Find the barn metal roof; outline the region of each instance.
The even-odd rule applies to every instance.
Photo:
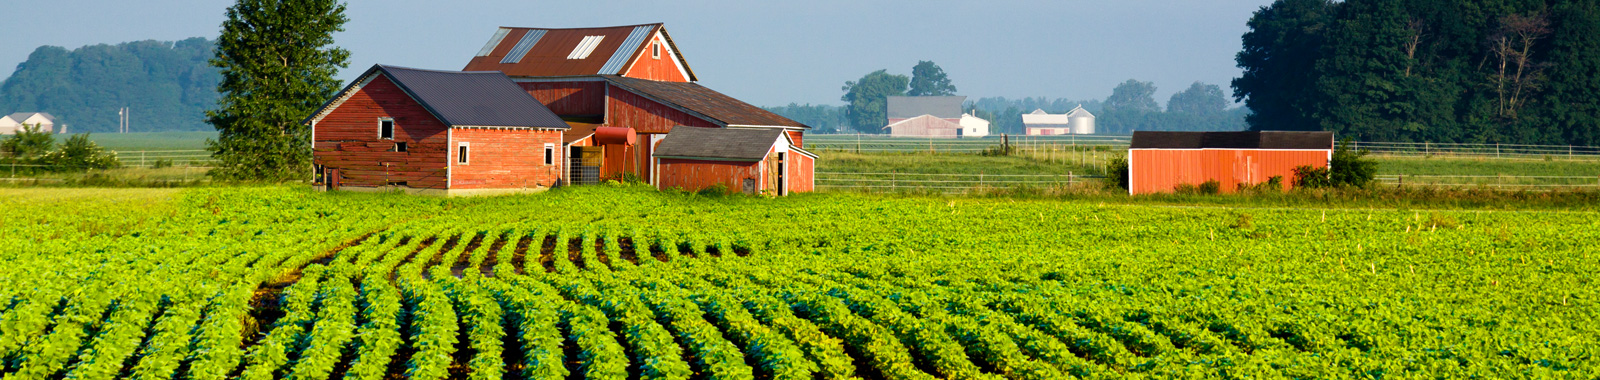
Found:
[[[680,64],[688,74],[689,81],[697,80],[692,71],[661,23],[591,28],[550,28],[504,27],[497,29],[488,42],[463,70],[470,71],[499,71],[514,77],[550,77],[600,75],[623,75],[648,46],[647,42],[657,33],[661,34],[676,55]]]
[[[1333,149],[1333,132],[1258,131],[1230,132],[1175,132],[1137,131],[1133,133],[1130,149],[1203,149],[1207,148],[1224,149]]]
[[[659,158],[671,158],[740,161],[759,161],[765,158],[769,151],[785,132],[778,129],[750,128],[710,128],[683,126],[675,126],[656,146],[653,156]]]
[[[889,96],[887,102],[887,108],[888,118],[895,119],[906,119],[924,115],[932,115],[936,117],[947,119],[959,119],[962,114],[962,106],[966,98],[965,96]]]
[[[427,70],[381,65],[375,65],[343,90],[341,95],[323,106],[307,122],[331,110],[359,85],[375,75],[384,75],[445,124],[455,126],[570,128],[565,122],[506,76],[498,72],[467,72]]]
[[[605,76],[608,82],[626,90],[697,115],[724,126],[731,125],[792,127],[809,129],[811,127],[694,83],[656,81],[614,76]]]

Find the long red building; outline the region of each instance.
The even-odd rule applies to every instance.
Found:
[[[1293,169],[1300,166],[1327,167],[1332,157],[1333,137],[1332,132],[1288,132],[1272,131],[1250,132],[1154,132],[1138,131],[1133,134],[1128,158],[1130,194],[1140,194],[1172,192],[1180,185],[1199,185],[1208,181],[1218,181],[1221,192],[1233,192],[1241,185],[1252,185],[1265,182],[1274,177],[1281,177],[1285,189],[1292,187]]]
[[[378,65],[306,122],[312,125],[319,184],[355,189],[394,187],[439,190],[449,194],[535,190],[563,184],[586,184],[608,179],[638,179],[662,188],[695,190],[719,184],[741,191],[750,180],[758,184],[747,192],[779,195],[812,189],[815,155],[802,149],[803,133],[810,127],[694,83],[697,78],[661,24],[594,28],[500,28],[461,72],[431,72],[437,77],[448,73],[485,78],[492,74],[501,78],[492,94],[455,89],[463,102],[477,102],[476,107],[494,108],[510,102],[545,115],[536,126],[472,126],[452,124],[432,108],[445,98],[423,99],[400,78],[413,71]],[[772,152],[753,166],[746,160],[696,159],[695,171],[686,171],[685,158],[660,156],[656,148],[678,128],[769,131],[784,138],[772,138],[761,152]],[[456,160],[462,148],[470,159],[503,167],[487,171]],[[402,127],[395,137],[379,138],[382,118]],[[729,155],[716,150],[746,151],[749,147],[706,145],[708,156]],[[409,152],[426,152],[426,157],[391,151],[403,139]],[[521,97],[506,95],[504,83],[512,83]],[[718,134],[746,136],[741,131]],[[553,118],[562,124],[546,125]]]

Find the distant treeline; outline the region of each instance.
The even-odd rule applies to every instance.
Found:
[[[1079,106],[1096,115],[1097,134],[1128,134],[1136,130],[1182,131],[1219,131],[1242,130],[1246,128],[1245,118],[1250,111],[1242,107],[1228,108],[1229,102],[1218,86],[1196,83],[1187,90],[1177,93],[1169,100],[1167,109],[1162,110],[1152,97],[1156,89],[1153,83],[1130,80],[1119,85],[1108,99],[1073,100],[1062,98],[1030,97],[1021,98],[987,97],[968,100],[963,109],[991,122],[991,133],[1026,134],[1021,115],[1039,109],[1054,114],[1061,114]],[[853,128],[846,114],[847,106],[792,104],[765,109],[813,127],[815,133],[854,133],[868,128]]]
[[[1256,130],[1326,130],[1359,140],[1600,145],[1600,2],[1589,0],[1481,0],[1461,2],[1429,0],[1279,0],[1253,14],[1237,62],[1245,74],[1233,82],[1234,95],[1254,111],[1247,121]]]
[[[190,131],[213,130],[205,121],[204,111],[216,107],[219,96],[216,89],[221,77],[218,70],[206,62],[213,57],[214,43],[204,38],[192,38],[176,42],[142,41],[110,45],[91,45],[72,50],[54,46],[44,46],[35,50],[0,87],[0,113],[23,112],[47,112],[56,117],[57,126],[67,124],[70,132],[112,132],[118,129],[118,108],[126,107],[131,110],[131,130],[136,132],[159,131]]]

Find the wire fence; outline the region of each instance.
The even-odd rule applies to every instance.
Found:
[[[867,153],[897,152],[904,153],[922,152],[939,153],[979,153],[1007,143],[1018,148],[1066,150],[1126,150],[1131,144],[1131,136],[1097,135],[1030,136],[995,136],[952,138],[901,137],[853,134],[808,135],[804,140],[808,149],[819,151],[843,151]],[[1352,149],[1366,149],[1374,154],[1401,156],[1460,156],[1486,158],[1524,159],[1568,158],[1573,159],[1600,159],[1600,146],[1473,143],[1448,143],[1372,142],[1352,141]]]
[[[123,166],[127,167],[148,168],[158,166],[185,166],[208,165],[212,162],[211,152],[206,150],[143,150],[141,151],[115,151]]]
[[[815,177],[815,187],[819,190],[836,190],[866,192],[915,192],[968,193],[990,189],[1041,188],[1055,188],[1071,186],[1101,179],[1100,176],[1072,174],[1009,174],[959,173],[955,174],[933,173],[902,173],[898,172],[878,173],[852,172],[816,172]]]
[[[1386,185],[1403,186],[1424,186],[1446,188],[1479,188],[1517,190],[1529,190],[1600,189],[1600,175],[1592,176],[1518,176],[1496,175],[1381,175],[1374,178],[1378,183]]]

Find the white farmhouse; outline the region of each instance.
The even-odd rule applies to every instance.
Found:
[[[53,116],[46,113],[36,112],[25,112],[21,113],[16,113],[0,117],[0,135],[8,135],[15,134],[26,126],[37,126],[41,132],[55,132],[55,125]]]

